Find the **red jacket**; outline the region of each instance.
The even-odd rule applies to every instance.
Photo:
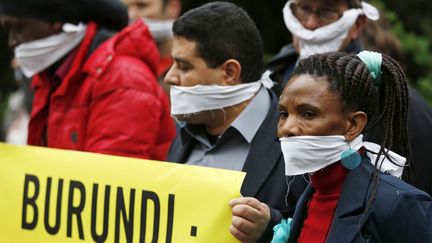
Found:
[[[156,75],[159,58],[157,48],[149,33],[147,28],[141,21],[137,21],[98,46],[96,50],[87,58],[89,49],[97,30],[96,24],[92,23],[88,24],[86,35],[76,51],[71,67],[57,89],[52,91],[52,83],[45,72],[33,77],[32,86],[35,92],[29,127],[28,144],[59,148],[103,153],[117,155],[159,160],[165,160],[167,152],[171,142],[175,135],[175,126],[170,114],[168,97],[157,83]]]

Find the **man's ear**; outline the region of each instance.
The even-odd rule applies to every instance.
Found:
[[[365,15],[360,15],[357,19],[352,29],[351,30],[351,35],[352,39],[358,39],[360,36],[365,27],[366,27],[368,19],[367,18]]]
[[[241,65],[237,60],[233,59],[229,59],[226,61],[221,66],[222,71],[223,69],[224,75],[224,84],[227,85],[233,85],[242,83],[241,78],[241,72],[242,70]]]
[[[367,123],[367,114],[362,111],[356,111],[358,112],[353,112],[348,115],[349,117],[347,122],[347,126],[345,136],[344,134],[346,142],[347,141],[351,141],[358,136],[359,136],[365,127]]]
[[[177,19],[181,12],[181,0],[170,0],[165,4],[167,4],[165,8],[165,12],[167,17],[171,19]]]
[[[55,22],[52,24],[54,32],[56,33],[60,33],[62,31],[63,23],[57,22]]]

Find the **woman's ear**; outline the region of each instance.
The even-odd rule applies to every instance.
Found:
[[[177,19],[181,12],[181,0],[170,0],[168,1],[167,1],[165,9],[167,17],[171,19]]]
[[[360,35],[366,27],[368,19],[367,18],[365,15],[359,15],[354,25],[351,30],[351,36],[354,40],[359,38],[360,36]]]
[[[349,118],[346,132],[344,136],[346,141],[351,141],[358,136],[359,136],[365,127],[367,123],[367,115],[362,111],[356,111],[358,112],[353,112],[349,114]]]
[[[241,73],[242,69],[241,70],[241,65],[237,60],[233,59],[229,59],[223,63],[221,67],[224,73],[224,84],[229,85],[233,85],[242,83],[241,77]]]

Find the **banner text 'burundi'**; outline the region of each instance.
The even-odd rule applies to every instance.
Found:
[[[33,147],[18,147],[0,143],[0,214],[3,218],[0,222],[0,242],[168,242],[237,242],[229,232],[231,220],[231,211],[227,201],[238,196],[244,173],[239,172],[176,164],[157,161],[151,161],[88,153]]]

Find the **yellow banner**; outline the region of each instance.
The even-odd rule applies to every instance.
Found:
[[[240,172],[136,159],[89,153],[34,147],[14,146],[0,143],[0,242],[15,243],[40,242],[169,242],[177,243],[196,242],[202,243],[211,242],[237,242],[229,232],[231,220],[231,210],[228,204],[229,200],[240,196],[240,187],[245,175]]]

